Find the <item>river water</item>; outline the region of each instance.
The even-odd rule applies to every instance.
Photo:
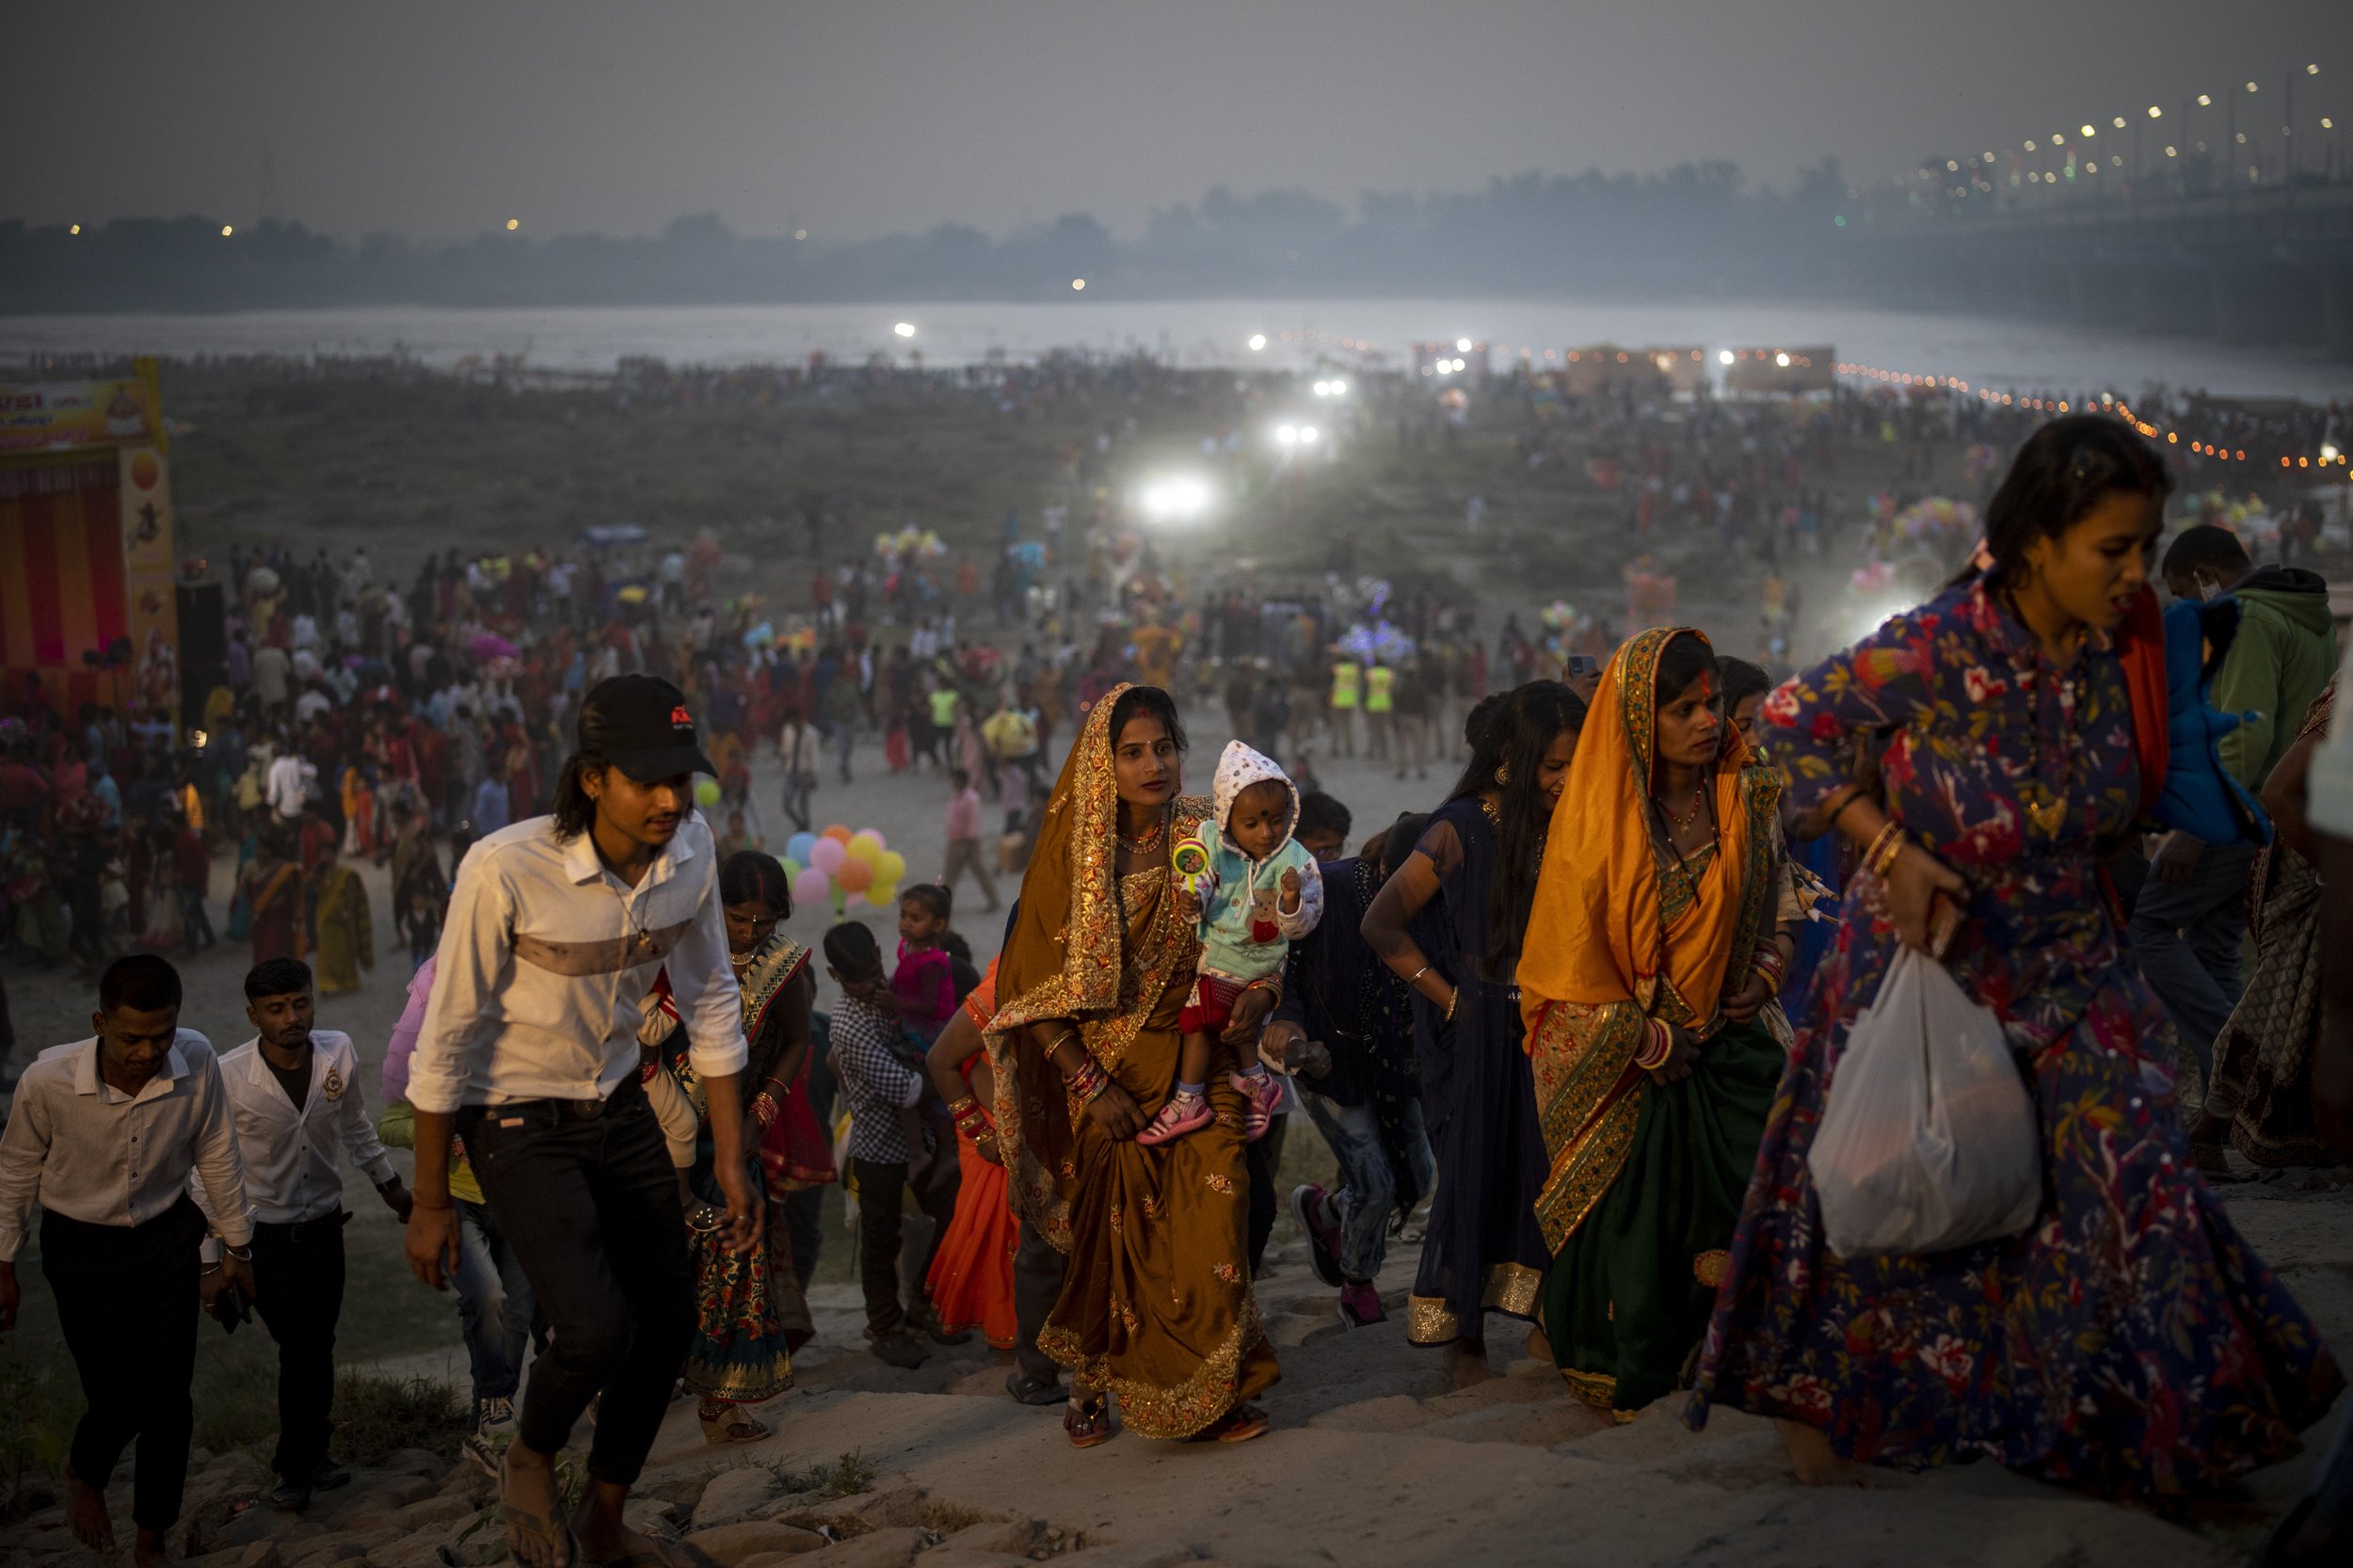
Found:
[[[1189,365],[1352,363],[1357,356],[1340,341],[1368,344],[1395,366],[1414,340],[1468,338],[1493,344],[1497,360],[1596,344],[1702,346],[1712,368],[1721,348],[1831,345],[1838,360],[2004,389],[2141,392],[2152,386],[2315,400],[2353,396],[2353,366],[2311,356],[2020,322],[1811,304],[1625,304],[1550,300],[1453,299],[1127,301],[484,309],[384,307],[187,314],[0,315],[0,371],[32,352],[383,355],[400,350],[438,367],[495,354],[519,354],[541,369],[603,373],[627,355],[694,363],[801,362],[815,352],[856,363],[879,351],[945,366],[979,362],[994,352],[1022,361],[1059,348],[1106,352],[1142,350]],[[917,328],[911,339],[893,333],[900,321]],[[1268,337],[1263,351],[1247,346],[1254,333]]]

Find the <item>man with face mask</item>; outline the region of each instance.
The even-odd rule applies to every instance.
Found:
[[[2337,644],[2326,581],[2308,568],[2275,566],[2255,568],[2239,538],[2221,527],[2199,523],[2181,532],[2165,554],[2160,571],[2175,599],[2233,598],[2241,607],[2239,625],[2211,685],[2212,706],[2244,717],[2238,728],[2221,738],[2217,748],[2223,768],[2253,793],[2292,744],[2303,715],[2336,670]],[[2202,1076],[2212,1074],[2215,1043],[2239,997],[2247,883],[2259,846],[2251,843],[2208,845],[2176,829],[2160,840],[2133,908],[2130,936],[2143,974],[2167,1005]]]

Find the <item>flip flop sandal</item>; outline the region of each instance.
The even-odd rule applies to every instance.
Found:
[[[1108,1399],[1098,1395],[1094,1400],[1083,1403],[1074,1400],[1067,1401],[1063,1423],[1073,1448],[1089,1448],[1106,1441],[1112,1435]]]
[[[1195,1436],[1194,1441],[1228,1444],[1247,1442],[1264,1434],[1271,1428],[1271,1418],[1264,1410],[1253,1404],[1245,1404],[1236,1407]]]
[[[502,1526],[521,1526],[526,1533],[561,1548],[560,1568],[582,1568],[584,1560],[576,1539],[568,1523],[555,1527],[548,1515],[536,1513],[507,1503],[502,1499],[499,1504]],[[513,1556],[511,1544],[508,1549]]]

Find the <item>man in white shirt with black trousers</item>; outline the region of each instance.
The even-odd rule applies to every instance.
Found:
[[[44,1052],[22,1076],[0,1144],[0,1331],[13,1331],[21,1296],[14,1267],[38,1201],[41,1262],[88,1405],[71,1441],[66,1472],[68,1522],[77,1541],[105,1555],[116,1546],[104,1492],[125,1448],[138,1442],[132,1514],[138,1568],[165,1562],[165,1535],[179,1517],[192,1437],[191,1388],[200,1304],[209,1309],[224,1288],[250,1288],[250,1219],[227,1097],[210,1047],[177,1028],[183,991],[177,971],[160,956],[142,953],[117,959],[101,976],[95,1038]],[[193,1172],[225,1244],[225,1256],[209,1270],[199,1262],[208,1218],[190,1195]]]
[[[253,1260],[257,1309],[278,1348],[280,1434],[271,1464],[280,1480],[271,1497],[277,1507],[297,1512],[308,1507],[313,1489],[331,1490],[351,1479],[328,1454],[334,1384],[334,1343],[345,1285],[344,1184],[335,1160],[338,1144],[405,1223],[411,1202],[363,1106],[353,1042],[342,1032],[314,1030],[313,973],[303,961],[280,957],[252,968],[245,981],[248,1018],[258,1035],[219,1059],[254,1216]]]
[[[550,1349],[534,1365],[500,1480],[509,1550],[527,1568],[661,1560],[656,1543],[626,1527],[621,1511],[655,1438],[694,1331],[694,1288],[677,1176],[661,1129],[639,1083],[637,1030],[648,986],[664,970],[708,1098],[729,1246],[749,1247],[760,1224],[760,1199],[748,1179],[738,1077],[747,1064],[739,990],[729,962],[711,829],[693,808],[694,776],[712,773],[680,692],[652,676],[604,680],[585,697],[551,814],[516,824],[475,843],[456,874],[426,1017],[412,1057],[408,1096],[415,1114],[415,1201],[406,1246],[412,1270],[439,1289],[454,1270],[459,1231],[446,1183],[451,1135],[461,1136],[490,1210],[518,1255],[553,1334]],[[560,1518],[552,1459],[600,1392],[585,1496],[568,1522]]]

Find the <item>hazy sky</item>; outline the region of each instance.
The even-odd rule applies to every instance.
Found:
[[[2353,118],[2353,6],[2346,0],[1616,0],[1608,4],[1497,0],[312,0],[300,4],[115,0],[111,5],[14,4],[0,29],[9,61],[0,133],[16,152],[0,175],[0,216],[47,222],[197,213],[240,222],[257,216],[264,146],[273,158],[281,214],[342,234],[472,235],[519,216],[530,232],[651,232],[679,214],[713,211],[741,232],[783,232],[792,216],[821,236],[856,237],[957,218],[994,231],[1085,210],[1122,229],[1209,187],[1301,187],[1347,203],[1363,190],[1463,189],[1514,171],[1655,170],[1689,159],[1728,158],[1772,184],[1827,152],[1844,159],[1850,179],[1898,171],[1928,152],[2013,147],[2023,138],[2231,88],[2275,136],[2283,72],[2296,71],[2298,114]]]

